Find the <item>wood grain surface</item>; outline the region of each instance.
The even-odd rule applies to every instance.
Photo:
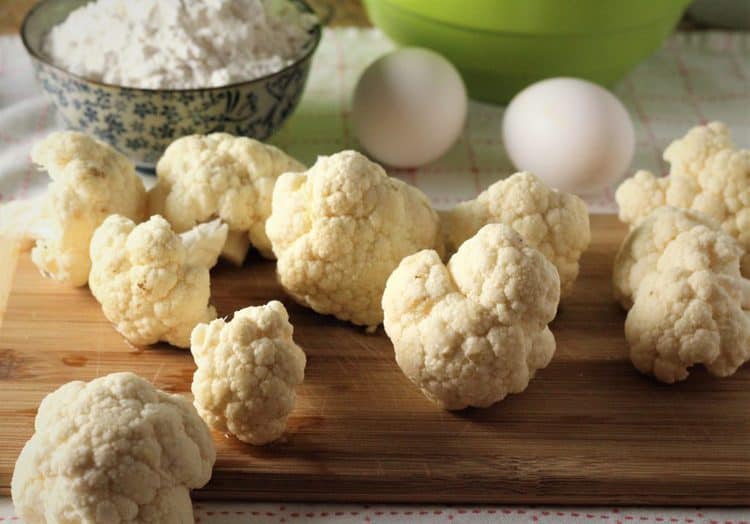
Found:
[[[527,503],[718,505],[750,503],[750,367],[746,366],[730,379],[718,380],[697,369],[685,383],[666,387],[636,373],[627,360],[623,329],[624,313],[611,301],[609,280],[612,256],[625,231],[613,216],[594,216],[592,246],[585,255],[575,294],[563,304],[552,326],[559,346],[551,366],[539,373],[526,392],[511,397],[489,409],[449,413],[435,408],[404,378],[394,362],[391,345],[381,329],[373,335],[294,305],[275,282],[273,263],[254,260],[241,269],[219,266],[213,271],[213,300],[222,316],[246,305],[281,297],[289,309],[297,341],[309,355],[305,378],[284,441],[259,449],[215,433],[218,457],[212,480],[196,497],[274,500]],[[188,393],[194,366],[188,352],[167,347],[132,348],[110,327],[87,289],[72,289],[41,278],[24,253],[18,261],[0,332],[0,491],[7,494],[15,457],[32,432],[35,409],[44,395],[70,379],[88,380],[113,371],[133,370],[169,391]],[[13,273],[14,260],[7,242],[0,244],[0,278]]]

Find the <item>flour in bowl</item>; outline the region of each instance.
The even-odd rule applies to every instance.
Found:
[[[278,71],[292,62],[302,53],[311,37],[309,30],[316,22],[314,15],[302,12],[289,0],[96,0],[73,11],[65,20],[50,31],[44,42],[44,51],[55,64],[77,75],[107,83],[140,88],[179,89],[220,86],[255,78]]]

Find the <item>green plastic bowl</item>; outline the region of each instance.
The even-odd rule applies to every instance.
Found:
[[[606,86],[614,84],[639,62],[659,47],[672,30],[690,0],[536,0],[472,0],[468,2],[453,0],[364,0],[371,21],[399,44],[431,48],[442,54],[459,67],[472,98],[497,103],[506,103],[522,88],[541,79],[558,76],[572,76],[587,79]]]

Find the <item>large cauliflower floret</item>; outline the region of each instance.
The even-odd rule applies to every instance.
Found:
[[[701,212],[718,223],[723,230],[738,240],[746,253],[742,261],[743,273],[750,275],[750,233],[750,150],[734,150],[727,127],[723,123],[715,122],[691,129],[686,136],[673,142],[665,151],[664,158],[671,163],[670,176],[659,178],[646,171],[641,171],[621,184],[616,193],[620,219],[634,227],[657,207],[668,205]]]
[[[483,227],[475,236],[463,243],[445,266],[435,251],[425,250],[405,258],[388,280],[383,298],[384,327],[394,346],[396,361],[405,374],[426,396],[446,409],[462,409],[468,406],[485,407],[503,399],[506,395],[523,391],[537,370],[547,366],[555,352],[555,340],[547,325],[555,316],[559,299],[560,283],[556,269],[539,251],[527,245],[514,230],[503,224],[492,224]]]
[[[731,375],[750,358],[750,282],[741,276],[739,268],[741,249],[733,238],[724,233],[705,226],[697,226],[680,234],[668,244],[658,261],[654,271],[645,276],[635,292],[635,300],[626,320],[625,331],[630,350],[630,357],[637,369],[664,382],[673,383],[687,378],[691,365],[702,364],[714,375],[724,377]]]
[[[214,263],[226,238],[227,227],[213,223],[202,224],[180,236],[173,232],[168,222],[158,214],[138,225],[129,219],[113,214],[96,231],[91,242],[91,258],[93,262],[89,283],[92,293],[100,303],[106,317],[127,340],[136,345],[146,345],[164,341],[179,347],[189,348],[190,333],[196,324],[216,318],[216,311],[209,303],[210,296],[209,267]]]
[[[87,382],[76,381],[65,384],[42,400],[35,421],[35,432],[18,457],[12,479],[11,492],[16,511],[27,524],[68,523],[91,524],[184,524],[194,522],[189,490],[203,486],[210,478],[216,454],[208,429],[187,399],[155,389],[150,383],[131,373],[115,373]]]
[[[425,195],[415,188],[387,175],[381,167],[355,151],[345,151],[328,157],[319,157],[314,166],[305,173],[288,173],[279,177],[273,195],[273,208],[266,229],[278,260],[277,269],[280,282],[296,300],[320,313],[329,314],[360,325],[375,326],[382,321],[381,299],[387,277],[405,256],[426,248],[442,250],[438,218]]]
[[[638,288],[644,277],[655,269],[657,262],[667,245],[681,233],[703,224],[718,230],[718,226],[707,217],[699,213],[669,206],[664,206],[656,209],[628,234],[621,245],[615,259],[613,270],[613,288],[615,299],[619,301],[626,310],[632,306],[634,290]]]
[[[261,445],[279,438],[285,430],[288,417],[295,404],[295,388],[303,382],[306,357],[301,348],[292,339],[293,328],[288,319],[287,311],[279,301],[272,301],[263,306],[245,308],[236,312],[230,322],[218,318],[207,324],[198,324],[192,332],[191,349],[197,365],[192,384],[195,406],[203,420],[218,431],[232,433],[241,441]]]
[[[547,187],[539,178],[528,172],[522,172],[495,183],[473,200],[464,202],[441,214],[442,223],[447,251],[453,252],[467,239],[474,235],[480,228],[489,223],[504,223],[517,231],[528,244],[542,252],[556,267],[560,275],[562,295],[566,296],[571,291],[579,270],[579,259],[590,243],[590,227],[588,211],[585,203],[575,195],[558,192]]]
[[[32,251],[32,260],[44,275],[77,286],[84,286],[87,282],[91,265],[89,257],[89,242],[94,231],[109,214],[117,213],[139,221],[145,218],[147,203],[145,189],[132,164],[127,158],[106,144],[81,133],[69,131],[53,133],[34,147],[31,156],[33,161],[47,170],[52,180],[48,187],[40,213],[42,224],[34,229],[39,233]]]
[[[150,193],[151,212],[163,215],[179,233],[199,224],[218,217],[228,224],[230,231],[227,253],[232,261],[241,263],[248,248],[248,241],[266,257],[272,258],[271,246],[265,231],[265,223],[271,212],[271,197],[277,177],[284,172],[300,172],[306,170],[304,166],[277,148],[246,137],[238,137],[225,133],[215,133],[207,135],[193,135],[180,138],[169,145],[157,165],[158,182]]]

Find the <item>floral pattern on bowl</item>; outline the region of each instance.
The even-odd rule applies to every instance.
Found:
[[[141,170],[150,171],[169,143],[182,136],[220,131],[265,140],[277,130],[296,108],[305,86],[314,52],[320,40],[321,28],[316,25],[311,31],[310,39],[298,60],[276,73],[252,80],[216,88],[173,90],[157,90],[120,87],[90,80],[71,74],[48,62],[39,51],[43,35],[82,2],[74,0],[43,0],[27,15],[22,28],[23,43],[32,58],[36,79],[54,103],[66,126],[95,136],[109,143],[130,157]],[[294,0],[301,9],[309,10],[309,6],[298,0]]]

